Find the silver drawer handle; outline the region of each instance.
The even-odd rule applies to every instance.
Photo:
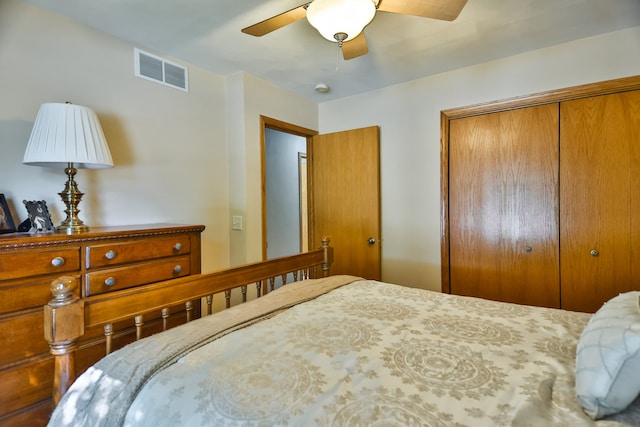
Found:
[[[113,260],[117,255],[117,254],[114,250],[110,250],[105,253],[105,257],[109,260]]]
[[[104,282],[105,285],[110,287],[114,285],[115,285],[116,281],[117,280],[113,277],[108,277]]]
[[[174,246],[174,250],[176,251],[180,251],[182,248],[182,244],[180,243],[176,243]]]
[[[532,251],[532,247],[530,246],[526,246],[525,248],[525,252],[527,253],[531,253]]]
[[[176,265],[173,270],[173,271],[175,274],[179,274],[182,273],[183,269],[180,265]]]
[[[599,255],[599,251],[598,251],[594,249],[590,251],[590,254],[594,257],[600,256]]]
[[[55,267],[60,267],[64,265],[65,263],[65,259],[61,257],[54,257],[56,258],[52,259],[51,264]]]

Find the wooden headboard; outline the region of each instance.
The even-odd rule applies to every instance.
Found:
[[[214,294],[224,292],[228,308],[230,304],[231,289],[242,288],[243,303],[246,299],[246,286],[255,283],[258,297],[274,289],[276,278],[281,278],[283,285],[291,281],[328,276],[333,257],[333,248],[329,246],[329,238],[324,238],[321,248],[300,254],[244,265],[206,274],[199,274],[160,282],[149,285],[81,298],[76,287],[76,279],[64,276],[52,281],[51,290],[54,297],[44,308],[44,333],[54,359],[53,401],[57,403],[76,377],[75,366],[75,353],[80,338],[86,329],[97,326],[104,326],[106,341],[105,355],[111,351],[111,333],[113,323],[132,319],[139,340],[145,314],[161,310],[163,319],[163,330],[169,326],[166,319],[170,314],[168,307],[184,304],[187,312],[187,321],[191,320],[193,300],[205,299],[207,306],[206,314],[211,314],[211,299]]]

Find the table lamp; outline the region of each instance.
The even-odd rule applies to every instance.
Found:
[[[68,177],[64,190],[59,194],[66,206],[66,219],[57,227],[57,231],[69,234],[88,231],[89,227],[78,218],[78,205],[84,193],[80,192],[74,179],[78,168],[96,169],[114,167],[109,149],[97,116],[94,111],[89,108],[69,103],[45,103],[40,106],[25,152],[23,163],[29,165],[65,168],[65,172]]]

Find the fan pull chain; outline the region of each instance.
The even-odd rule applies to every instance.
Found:
[[[343,45],[343,43],[348,37],[347,33],[342,32],[338,32],[334,34],[334,38],[338,43],[337,55],[336,64],[336,71],[339,71],[339,67],[340,53],[342,49]]]

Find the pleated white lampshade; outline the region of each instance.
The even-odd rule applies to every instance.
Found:
[[[67,103],[46,103],[41,105],[38,113],[24,154],[23,163],[30,165],[66,168],[69,163],[73,163],[76,168],[96,169],[113,167],[113,161],[102,128],[95,112],[89,108],[83,106]]]
[[[56,229],[61,232],[69,234],[88,231],[89,227],[78,217],[79,210],[78,205],[84,193],[79,191],[74,178],[77,172],[76,168],[95,169],[113,167],[113,161],[100,124],[95,112],[89,108],[68,103],[46,103],[41,105],[38,113],[24,154],[23,163],[29,165],[43,166],[64,168],[68,178],[63,191],[58,193],[65,204],[67,217]]]

